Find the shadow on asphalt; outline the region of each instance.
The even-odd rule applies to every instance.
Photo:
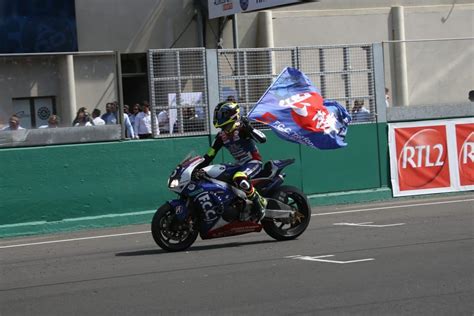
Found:
[[[188,252],[208,250],[228,248],[245,246],[257,244],[274,243],[279,241],[273,240],[266,240],[262,241],[242,242],[234,242],[222,244],[209,245],[197,246],[193,246],[181,252]],[[171,253],[164,250],[157,248],[159,249],[137,250],[139,251],[124,252],[116,253],[115,256],[121,256],[125,257],[130,256],[136,256],[153,255]]]

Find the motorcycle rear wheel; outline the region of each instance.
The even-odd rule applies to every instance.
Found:
[[[276,199],[289,206],[296,211],[295,219],[290,223],[286,223],[280,220],[274,219],[264,219],[262,222],[263,228],[266,233],[273,238],[280,241],[287,240],[291,240],[296,238],[304,232],[308,226],[311,218],[311,208],[305,194],[294,186],[282,186],[270,195],[271,198]]]
[[[173,209],[169,203],[164,203],[157,211],[153,217],[151,225],[151,231],[154,240],[162,249],[173,252],[185,250],[191,246],[195,241],[198,235],[198,231],[194,230],[191,222],[181,222],[177,220]]]

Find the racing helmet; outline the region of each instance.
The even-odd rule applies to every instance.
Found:
[[[227,102],[221,102],[215,107],[214,114],[213,123],[216,128],[220,128],[228,130],[232,130],[234,128],[235,124],[240,118],[240,108],[237,103],[233,102],[225,101]]]

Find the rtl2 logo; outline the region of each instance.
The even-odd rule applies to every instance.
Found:
[[[446,126],[428,126],[426,127],[400,128],[395,129],[396,146],[398,161],[399,186],[401,191],[406,190],[436,188],[450,187],[450,180],[448,154],[448,150],[446,138]]]
[[[456,124],[456,138],[458,158],[459,174],[460,184],[463,186],[474,185],[474,124]]]

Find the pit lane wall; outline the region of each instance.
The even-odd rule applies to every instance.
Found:
[[[192,137],[49,146],[42,147],[1,149],[0,192],[2,199],[0,206],[0,237],[15,236],[144,223],[149,223],[156,208],[175,195],[166,188],[167,176],[191,150],[201,154],[205,153],[212,139],[208,136]],[[281,140],[271,132],[267,132],[268,142],[260,146],[264,159],[276,159],[295,158],[297,162],[286,169],[287,183],[297,186],[310,196],[313,205],[356,201],[360,199],[391,197],[391,191],[387,188],[388,180],[387,125],[371,123],[351,126],[347,140],[350,145],[346,148],[330,151],[316,150]],[[229,160],[228,155],[221,154],[217,161]],[[361,194],[343,194],[348,192],[356,192]]]

